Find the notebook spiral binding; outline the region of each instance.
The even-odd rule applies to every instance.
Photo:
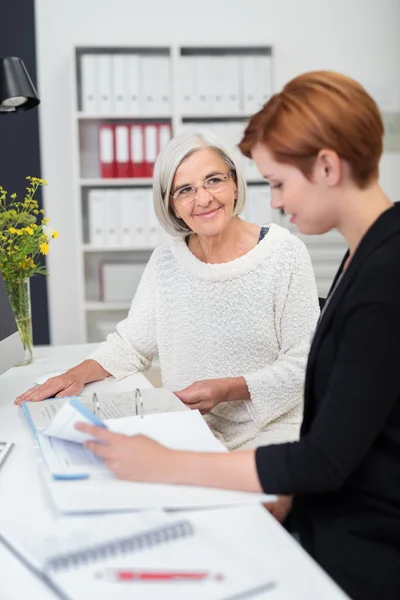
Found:
[[[58,555],[47,561],[45,572],[51,571],[55,572],[66,569],[72,568],[102,560],[118,555],[128,553],[133,553],[154,546],[166,543],[193,535],[194,531],[192,524],[188,521],[179,521],[166,526],[154,529],[125,538],[121,538],[77,551]]]

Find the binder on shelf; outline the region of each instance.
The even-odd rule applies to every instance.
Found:
[[[128,101],[127,110],[128,114],[135,116],[140,115],[140,103],[139,98],[140,94],[139,71],[139,56],[134,54],[130,55],[127,55],[125,62],[125,75],[127,82]]]
[[[239,86],[239,58],[236,56],[226,56],[224,59],[222,73],[221,73],[223,93],[223,115],[240,115]]]
[[[132,231],[132,245],[136,248],[144,248],[151,247],[149,231],[149,205],[152,205],[152,190],[144,188],[145,189],[133,189],[131,209],[131,221],[133,226]]]
[[[130,163],[129,140],[129,125],[116,125],[114,130],[115,140],[115,151],[116,157],[115,172],[116,178],[128,178],[131,174]]]
[[[272,71],[271,56],[256,56],[255,59],[255,63],[257,87],[257,94],[258,110],[268,101],[272,94]]]
[[[99,98],[97,80],[97,68],[96,55],[92,54],[83,54],[81,57],[81,104],[82,111],[89,114],[93,114],[97,113],[99,109],[98,102]]]
[[[102,263],[100,267],[100,297],[103,302],[131,302],[135,294],[143,273],[145,266],[143,263]]]
[[[121,235],[121,218],[120,197],[119,190],[104,190],[105,199],[104,201],[105,205],[106,223],[105,246],[115,247],[120,245]]]
[[[114,127],[111,125],[100,125],[99,132],[99,147],[100,169],[102,178],[113,178],[115,175],[115,154],[114,131]]]
[[[129,111],[129,106],[128,78],[126,72],[126,64],[129,58],[129,55],[121,54],[114,54],[112,57],[113,83],[112,92],[112,99],[111,103],[112,113],[117,114],[127,114]]]
[[[245,56],[241,58],[241,71],[242,109],[244,115],[251,115],[259,110],[258,86],[257,83],[256,56]]]
[[[152,78],[151,83],[154,87],[154,106],[153,104],[154,113],[160,116],[170,116],[171,112],[171,100],[170,102],[171,95],[170,72],[170,60],[169,56],[158,56],[153,59],[152,66]]]
[[[246,217],[248,221],[256,225],[262,226],[270,223],[272,218],[270,188],[268,185],[248,185]]]
[[[145,141],[144,145],[145,151],[145,177],[151,178],[153,174],[154,164],[158,154],[158,129],[157,125],[153,124],[145,124],[144,127],[144,135]]]
[[[213,71],[214,61],[217,57],[205,56],[201,56],[196,59],[196,66],[195,101],[192,114],[204,116],[214,112],[213,108],[215,101],[214,90],[218,83]]]
[[[168,123],[162,124],[164,123],[158,125],[158,152],[161,152],[163,149],[168,143],[172,137],[172,128],[170,123]]]
[[[130,247],[134,246],[133,228],[134,196],[134,190],[128,188],[120,190],[121,228],[121,233],[120,240],[121,246]]]
[[[157,114],[156,100],[156,96],[158,92],[158,82],[156,79],[154,70],[157,66],[156,61],[157,59],[152,56],[140,56],[139,63],[139,75],[140,95],[139,97],[140,113],[145,116],[153,115]]]
[[[180,60],[180,79],[179,83],[180,97],[181,112],[183,116],[197,115],[197,67],[198,69],[197,58],[193,56],[182,56]]]
[[[131,171],[131,176],[134,178],[139,178],[146,177],[145,154],[144,125],[136,124],[131,126],[130,131],[130,149]]]
[[[104,201],[105,197],[103,190],[90,190],[88,193],[88,223],[89,243],[94,246],[104,247],[106,240],[106,206]]]
[[[225,84],[225,71],[226,57],[216,56],[209,57],[210,65],[209,76],[210,78],[208,88],[213,90],[210,107],[209,109],[211,113],[219,116],[224,114],[224,107],[226,104],[227,90]]]
[[[100,114],[109,114],[112,112],[111,103],[113,83],[112,64],[112,55],[108,54],[96,55],[98,78],[98,87],[99,99],[98,108]]]

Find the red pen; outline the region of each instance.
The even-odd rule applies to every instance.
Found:
[[[225,578],[222,574],[218,573],[213,574],[205,571],[153,571],[131,570],[107,569],[103,571],[96,573],[95,577],[106,581],[121,582],[139,582],[143,583],[147,582],[151,583],[182,582],[194,582],[217,581],[221,581]]]

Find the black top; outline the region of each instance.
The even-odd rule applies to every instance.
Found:
[[[332,285],[334,292],[321,317],[310,351],[306,373],[304,415],[300,441],[259,448],[256,452],[257,471],[263,488],[267,493],[296,494],[293,513],[308,550],[346,587],[344,574],[337,575],[336,567],[347,544],[342,532],[357,532],[356,554],[360,552],[360,542],[372,539],[384,544],[385,551],[396,552],[396,569],[382,575],[382,580],[397,577],[386,596],[382,590],[380,598],[400,598],[400,205],[396,204],[381,215],[364,236],[348,268],[335,289],[335,285],[342,273],[347,254]],[[377,576],[379,568],[366,561],[362,570],[364,578]],[[346,589],[356,599],[359,588],[349,584]],[[371,583],[368,579],[363,598],[375,597],[368,590]],[[335,568],[326,555],[335,550]],[[399,595],[389,595],[394,588]],[[327,535],[327,522],[331,528]],[[324,536],[318,537],[323,528]]]

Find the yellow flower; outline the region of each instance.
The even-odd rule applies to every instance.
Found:
[[[8,230],[9,232],[13,234],[17,234],[18,233],[17,229],[13,228],[15,227],[10,227]]]
[[[43,218],[42,220],[42,224],[46,224],[50,222],[50,219],[48,218]]]
[[[53,238],[57,238],[59,237],[59,233],[57,231],[53,231]]]
[[[29,226],[28,226],[24,228],[25,232],[32,236],[34,232],[32,228]]]
[[[47,255],[49,251],[49,247],[48,243],[41,243],[39,247],[41,254],[46,255]]]

